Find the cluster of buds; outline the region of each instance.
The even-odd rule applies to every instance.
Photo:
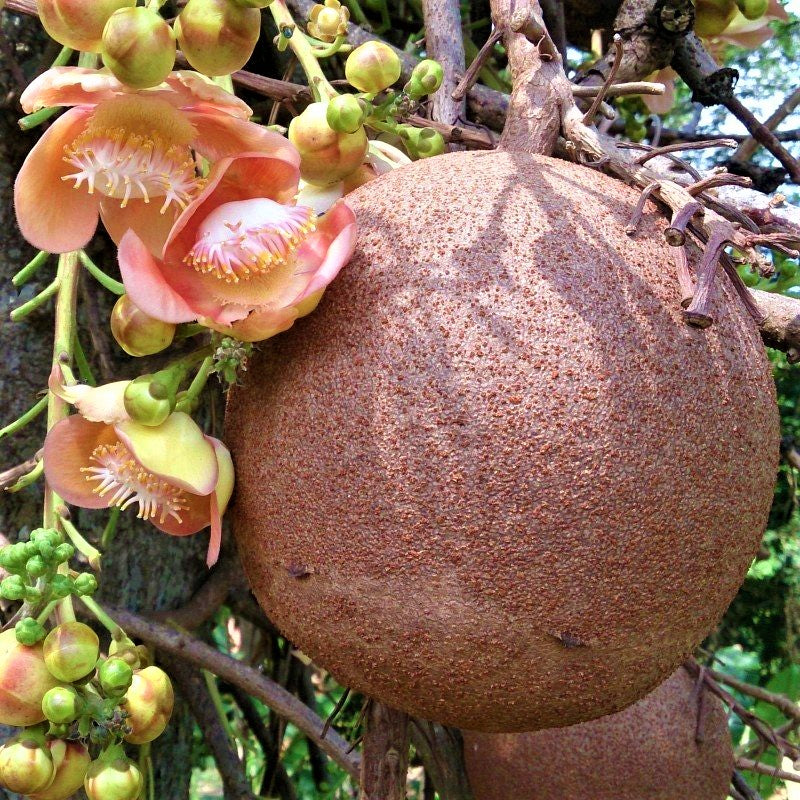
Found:
[[[92,627],[77,621],[64,621],[47,630],[45,626],[55,604],[63,604],[70,593],[86,599],[97,587],[93,574],[69,572],[67,561],[75,551],[56,530],[42,529],[33,532],[29,540],[0,549],[0,565],[11,573],[0,585],[0,592],[5,598],[23,600],[16,627],[0,633],[0,724],[21,727],[20,733],[0,747],[0,786],[35,800],[65,800],[83,786],[90,800],[137,800],[144,782],[138,766],[126,756],[121,743],[138,745],[151,742],[162,733],[172,712],[173,694],[170,682],[163,670],[149,664],[148,650],[137,646],[111,621],[98,612],[101,622],[113,632],[107,656],[102,655],[100,639]],[[90,609],[97,608],[87,600]]]
[[[428,58],[416,66],[409,80],[399,93],[391,88],[400,78],[402,66],[399,56],[390,46],[378,41],[370,41],[354,49],[347,58],[345,65],[346,79],[359,93],[337,95],[325,102],[312,103],[289,124],[289,138],[300,154],[300,175],[307,183],[322,187],[345,181],[350,189],[373,176],[363,173],[362,168],[369,146],[365,128],[370,128],[398,143],[415,159],[439,155],[445,151],[445,143],[441,134],[431,128],[418,128],[398,122],[398,117],[407,116],[419,102],[440,88],[443,78],[442,66]],[[337,0],[327,0],[325,6],[317,5],[312,11],[309,28],[319,39],[324,33],[330,41],[334,31],[335,15],[341,13],[342,26],[346,23],[345,9],[340,9]],[[329,25],[322,33],[319,26]]]
[[[178,44],[191,65],[198,71],[210,76],[225,75],[241,68],[251,56],[259,37],[260,27],[260,9],[269,5],[272,0],[189,0],[172,27],[152,5],[136,6],[136,0],[37,0],[38,12],[45,28],[52,38],[67,47],[101,54],[105,66],[123,83],[135,89],[149,88],[161,84],[173,69]]]

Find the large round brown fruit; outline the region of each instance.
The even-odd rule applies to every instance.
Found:
[[[227,434],[239,474],[234,526],[250,582],[269,616],[290,639],[348,686],[419,716],[478,730],[522,730],[570,724],[623,709],[664,680],[711,629],[733,597],[757,549],[771,500],[779,436],[774,387],[756,327],[722,277],[713,309],[716,325],[701,331],[683,323],[672,252],[660,234],[666,223],[651,205],[635,238],[623,233],[639,194],[611,178],[567,162],[518,154],[461,153],[425,160],[386,175],[348,195],[360,223],[357,253],[327,292],[318,310],[263,346],[230,403]]]
[[[716,697],[703,690],[701,709],[694,681],[682,667],[655,691],[622,712],[575,726],[521,734],[492,734],[464,732],[464,750],[466,765],[475,800],[650,800],[725,800],[735,764],[725,708]]]

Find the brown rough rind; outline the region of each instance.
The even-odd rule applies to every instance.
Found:
[[[702,697],[703,708],[701,713],[694,682],[682,667],[652,693],[620,713],[575,726],[521,734],[484,734],[464,731],[465,762],[475,800],[725,800],[735,764],[724,705],[714,696],[704,691]]]
[[[266,612],[289,638],[347,685],[418,716],[477,730],[512,731],[571,724],[623,709],[665,679],[713,626],[733,597],[758,546],[772,497],[779,433],[774,388],[757,329],[726,286],[714,302],[715,326],[700,331],[683,323],[673,261],[660,233],[666,223],[650,205],[635,239],[622,232],[639,195],[619,182],[574,164],[521,154],[472,152],[423,160],[365,185],[348,197],[359,219],[359,247],[314,314],[264,345],[228,407],[228,434],[239,474],[234,524],[249,579]]]

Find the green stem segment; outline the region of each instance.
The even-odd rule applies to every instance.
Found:
[[[31,130],[44,122],[57,113],[62,110],[61,107],[54,106],[44,108],[38,111],[20,118],[19,123],[19,127],[24,131]]]
[[[24,475],[19,478],[12,486],[8,487],[6,491],[13,493],[20,491],[38,480],[43,475],[44,467],[43,459],[40,459],[34,468]]]
[[[12,282],[15,287],[20,287],[29,281],[42,266],[46,263],[50,255],[47,251],[39,251],[37,255],[24,267],[13,276]]]
[[[24,318],[41,306],[45,304],[48,300],[58,293],[60,284],[59,278],[57,276],[49,285],[30,300],[12,311],[10,315],[11,319],[15,322]]]
[[[103,270],[94,263],[84,251],[80,251],[79,258],[82,264],[93,277],[106,289],[115,294],[120,296],[125,294],[125,288],[123,284],[107,275]]]
[[[38,401],[27,411],[17,419],[0,429],[0,440],[7,435],[15,433],[23,428],[39,416],[47,407],[49,399],[45,396]]]
[[[316,101],[327,101],[338,95],[324,74],[316,56],[313,47],[303,35],[292,35],[288,40],[288,45],[292,50],[305,73],[310,87]],[[297,27],[283,0],[274,0],[269,9],[277,26],[279,33],[286,29],[295,31]]]
[[[63,363],[69,364],[72,358],[73,348],[77,327],[76,315],[78,279],[80,268],[77,252],[60,254],[57,271],[58,291],[55,307],[55,327],[52,365],[55,367]],[[46,485],[44,495],[43,528],[58,528],[61,521],[57,510],[61,503],[61,498],[56,495],[50,487]],[[48,397],[47,429],[48,431],[69,414],[69,405],[50,391]],[[71,597],[67,597],[59,602],[56,612],[59,623],[75,620]],[[68,573],[67,564],[62,564],[59,568],[59,572]]]
[[[73,546],[87,558],[92,569],[96,570],[100,570],[101,553],[88,542],[68,518],[60,515],[58,519],[66,535]]]
[[[107,630],[115,641],[123,639],[126,635],[124,631],[107,613],[100,605],[90,597],[83,595],[80,600]]]
[[[210,375],[213,369],[213,358],[210,356],[205,358],[188,389],[176,405],[176,411],[182,411],[191,412],[193,404],[205,386]]]

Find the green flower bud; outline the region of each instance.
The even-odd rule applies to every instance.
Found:
[[[3,579],[0,583],[0,596],[7,600],[20,600],[25,597],[26,587],[25,583],[21,577],[17,575],[12,575]]]
[[[38,553],[46,562],[53,562],[55,555],[55,546],[46,540],[36,541]]]
[[[29,542],[22,543],[24,548],[25,552],[29,558],[39,554],[37,542],[31,541],[27,541]]]
[[[29,553],[27,547],[27,543],[23,542],[19,542],[11,546],[11,552],[10,557],[20,570],[24,570],[25,564],[27,560],[33,553]]]
[[[173,341],[176,325],[161,321],[149,316],[135,305],[125,293],[116,302],[111,312],[110,325],[114,338],[123,350],[130,355],[138,357],[155,354],[167,348]]]
[[[44,641],[43,650],[45,664],[52,675],[60,681],[71,682],[81,679],[93,670],[99,655],[99,640],[95,632],[88,626],[79,622],[66,622],[51,630]]]
[[[404,90],[408,96],[415,100],[434,93],[440,88],[444,77],[444,72],[440,63],[432,59],[426,59],[417,64],[412,73],[409,82],[405,85]]]
[[[157,426],[162,424],[169,416],[175,408],[176,399],[175,388],[155,379],[153,375],[144,375],[132,381],[126,388],[124,394],[124,403],[126,411],[133,420],[141,424],[149,426]]]
[[[242,68],[252,54],[260,34],[260,11],[255,7],[247,7],[225,0],[189,0],[175,22],[175,30],[181,49],[192,67],[201,73],[212,76],[225,75]]]
[[[55,548],[54,557],[59,563],[68,561],[75,555],[75,549],[73,545],[67,542],[60,544]]]
[[[29,795],[47,786],[53,778],[55,769],[49,750],[34,738],[21,734],[18,738],[11,741],[0,749],[0,780],[5,788],[23,795]]]
[[[115,657],[111,657],[104,662],[98,669],[98,676],[101,685],[104,691],[108,696],[113,697],[121,696],[125,694],[129,688],[133,679],[133,669],[123,658]]]
[[[80,596],[92,595],[98,589],[98,583],[96,577],[90,573],[80,573],[74,580],[74,592]]]
[[[72,686],[66,687],[55,687],[46,693],[42,701],[42,711],[49,722],[60,725],[71,723],[83,712],[84,701]]]
[[[48,570],[48,566],[43,557],[37,554],[26,561],[26,572],[33,577],[40,577],[46,574]]]
[[[15,573],[24,571],[25,564],[27,559],[18,557],[18,551],[15,550],[13,544],[0,549],[0,567],[10,573]]]
[[[399,79],[402,65],[399,57],[390,46],[384,43],[372,40],[361,45],[351,52],[345,64],[345,74],[348,82],[360,91],[375,94],[389,87]]]
[[[407,149],[412,157],[419,159],[439,155],[445,152],[446,145],[441,133],[431,128],[418,128],[411,126],[404,125],[399,127],[399,132]]]
[[[17,641],[21,644],[27,646],[33,646],[45,638],[46,634],[44,627],[33,618],[28,617],[18,621],[15,626],[15,633]]]
[[[330,128],[339,133],[355,133],[362,125],[372,105],[350,93],[335,97],[329,101],[326,112],[326,120]]]
[[[62,537],[55,529],[39,528],[31,532],[29,539],[39,545],[45,542],[52,547],[55,547],[62,542]]]
[[[128,759],[120,757],[112,761],[96,760],[89,765],[84,782],[84,787],[89,800],[136,800],[142,788],[143,782],[142,774],[136,765]]]
[[[756,20],[763,16],[767,11],[769,4],[769,0],[736,0],[736,3],[743,16],[750,20]]]
[[[175,35],[169,25],[155,10],[146,7],[122,8],[113,14],[105,25],[102,38],[102,61],[120,81],[134,88],[141,89],[157,86],[165,80],[174,66],[176,51]]]
[[[122,707],[130,716],[125,720],[131,731],[124,737],[126,741],[135,744],[142,744],[152,741],[161,735],[169,720],[173,709],[174,697],[172,686],[169,678],[163,670],[153,665],[135,672],[131,686],[125,696]]]
[[[55,574],[50,581],[50,586],[53,596],[57,598],[63,598],[72,594],[74,589],[74,582],[69,576],[60,574]]]

